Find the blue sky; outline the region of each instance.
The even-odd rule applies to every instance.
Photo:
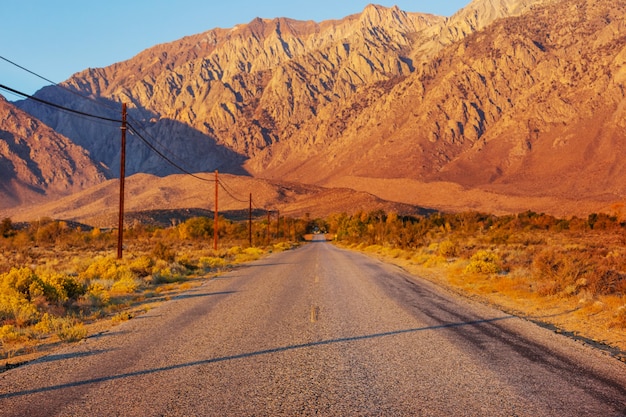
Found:
[[[121,0],[94,1],[74,0],[2,0],[0,26],[0,56],[12,61],[55,82],[64,81],[73,74],[87,68],[104,67],[130,58],[153,45],[170,41],[218,27],[229,28],[241,23],[246,23],[257,17],[269,18],[280,17],[318,21],[341,18],[361,11],[370,3],[392,6],[396,5],[406,11],[431,13],[448,17],[468,4],[471,0],[443,0],[437,1],[415,0],[369,1],[345,0],[320,0],[301,2],[290,0],[277,0],[269,2],[254,0]],[[0,59],[0,84],[31,94],[48,83]],[[7,96],[8,101],[18,97]]]

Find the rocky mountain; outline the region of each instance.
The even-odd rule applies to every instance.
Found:
[[[0,179],[0,209],[25,204],[33,204],[49,198],[67,195],[95,185],[106,179],[102,170],[94,164],[85,150],[9,103],[0,96]]]
[[[470,208],[510,212],[532,208],[553,213],[585,200],[579,207],[598,207],[622,200],[626,194],[623,141],[626,136],[624,89],[626,54],[626,0],[476,0],[449,18],[369,5],[362,13],[339,20],[314,23],[281,18],[270,20],[259,19],[230,29],[216,29],[148,49],[132,59],[106,68],[84,70],[57,87],[44,88],[36,96],[81,111],[119,117],[120,102],[129,103],[131,122],[142,137],[133,136],[129,144],[127,172],[167,175],[180,171],[144,145],[147,141],[189,172],[220,171],[270,179],[368,191],[388,200],[453,209]],[[119,126],[106,126],[47,108],[29,99],[16,104],[90,152],[93,159],[110,168],[109,175],[115,177],[119,158]],[[444,204],[459,195],[457,206]],[[423,191],[435,187],[440,193]]]

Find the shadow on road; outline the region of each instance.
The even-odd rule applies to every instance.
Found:
[[[76,358],[83,357],[92,356],[104,353],[111,351],[112,350],[94,350],[96,351],[84,352],[79,352],[63,354],[55,354],[42,357],[37,360],[39,362],[49,362],[58,361]]]
[[[225,291],[223,292],[201,293],[186,293],[171,297],[172,300],[185,299],[201,297],[206,297],[210,296],[223,295],[233,294],[237,292],[235,291]]]
[[[76,387],[134,377],[185,368],[205,365],[222,362],[253,357],[312,347],[336,344],[337,343],[347,343],[378,338],[431,330],[438,330],[466,326],[471,326],[511,319],[516,317],[507,315],[502,317],[466,322],[450,323],[420,328],[406,329],[366,335],[347,337],[286,346],[222,357],[190,362],[186,363],[139,371],[107,376],[57,385],[10,393],[6,393],[0,394],[0,399],[9,398]]]

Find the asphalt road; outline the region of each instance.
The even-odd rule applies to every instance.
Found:
[[[499,311],[467,301],[377,261],[319,241],[290,252],[276,254],[211,281],[107,332],[0,375],[0,416],[478,416],[626,416],[626,365],[589,347]]]

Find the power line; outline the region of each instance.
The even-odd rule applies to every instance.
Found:
[[[115,123],[123,123],[122,119],[115,119],[96,115],[76,110],[45,100],[41,99],[6,86],[0,83],[0,89],[10,92],[35,101],[58,109],[64,111],[82,116]],[[197,176],[176,163],[166,156],[147,140],[143,136],[132,124],[128,123],[128,126],[135,135],[140,138],[144,144],[168,163],[182,172],[202,181],[209,182],[213,182],[216,180],[211,180]]]
[[[113,106],[98,100],[92,97],[86,96],[81,94],[77,91],[52,80],[33,71],[5,57],[0,55],[0,59],[8,63],[41,79],[52,84],[53,85],[66,91],[83,99],[88,100],[98,105],[109,109],[116,110]]]
[[[83,99],[88,100],[100,106],[117,111],[118,109],[110,105],[92,97],[85,96],[76,91],[43,76],[5,57],[0,56],[1,59],[31,74],[56,86]],[[128,114],[128,119],[133,122],[143,130],[144,135],[148,136],[164,150],[172,157],[178,159],[178,157],[164,145],[157,140],[154,136],[149,135],[145,126],[141,122],[129,115]],[[21,96],[33,99],[33,100],[42,101],[32,96],[17,92],[13,92]],[[179,163],[181,162],[179,158]]]
[[[125,123],[120,119],[116,119],[100,116],[66,107],[22,92],[4,85],[0,83],[0,89],[4,90],[9,92],[58,109],[63,111],[82,116],[115,123]],[[191,172],[180,165],[173,161],[146,139],[133,124],[126,122],[129,129],[151,150],[169,164],[185,174],[204,182],[215,182],[215,180],[201,177]],[[230,189],[230,191],[222,180],[217,182],[229,196],[236,201],[244,203],[248,201],[234,196],[235,192]],[[0,56],[1,59],[6,59]]]
[[[236,193],[231,189],[229,190],[226,186],[224,182],[220,179],[218,182],[222,189],[234,200],[238,202],[245,203],[249,202],[248,201],[237,197],[234,195]]]
[[[158,150],[152,143],[149,143],[139,131],[137,127],[131,126],[129,123],[129,128],[142,140],[147,147],[153,151],[168,163],[185,174],[190,175],[203,181],[211,182],[215,181],[199,177],[195,175],[183,168],[180,162],[184,162],[177,157],[175,153],[170,150],[153,136],[150,135],[143,124],[131,116],[128,118],[142,128],[144,135],[150,137],[163,151]],[[33,96],[0,84],[0,88],[19,96],[27,98],[74,114],[117,123],[122,123],[122,120],[115,119],[94,115],[89,113],[71,109]],[[0,55],[1,59],[31,74],[79,97],[93,102],[107,108],[112,109],[112,107],[90,97],[84,96],[75,91],[57,83],[25,67],[20,65],[9,59]],[[180,160],[176,163],[162,152],[167,152],[171,157]],[[236,200],[243,201],[236,198],[227,190],[224,190]]]
[[[129,122],[128,126],[131,130],[131,131],[137,135],[141,141],[159,156],[168,163],[179,170],[183,173],[202,181],[207,182],[215,182],[215,179],[209,179],[203,178],[197,175],[192,173],[186,169],[176,163],[167,157],[152,144],[142,136],[140,132],[131,124]]]
[[[46,105],[71,113],[86,117],[88,117],[105,121],[117,123],[122,123],[122,119],[116,119],[100,116],[77,110],[73,109],[45,100],[41,99],[12,88],[6,86],[0,83],[0,89],[4,90]]]
[[[57,85],[57,83],[34,72],[2,56],[0,56],[0,60],[1,59],[33,75],[52,84]]]

